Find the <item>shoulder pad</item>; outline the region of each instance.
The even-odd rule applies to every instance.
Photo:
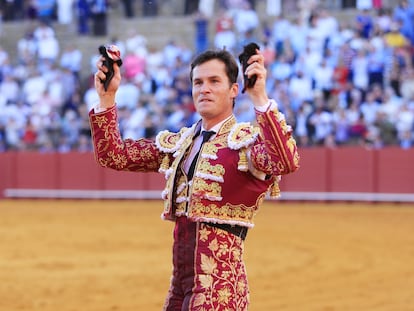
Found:
[[[176,133],[171,132],[167,130],[162,131],[158,133],[155,139],[155,142],[158,149],[163,152],[168,153],[172,153],[176,152],[179,147],[181,146],[181,142],[189,135],[192,133],[191,132],[190,128],[185,128],[180,129],[180,132]]]
[[[250,123],[245,122],[243,123],[238,123],[233,126],[230,131],[228,138],[228,144],[230,148],[234,150],[238,150],[242,148],[247,147],[254,143],[259,133],[259,128],[251,125]]]

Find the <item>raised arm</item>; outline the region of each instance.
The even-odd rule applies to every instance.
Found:
[[[121,74],[120,69],[117,63],[113,64],[114,73],[113,77],[105,90],[103,82],[106,78],[105,74],[108,69],[104,66],[103,57],[97,61],[97,71],[94,77],[95,88],[99,97],[99,102],[89,113],[90,127],[91,127],[95,158],[99,165],[117,170],[132,171],[157,171],[159,167],[163,156],[157,148],[154,141],[144,138],[137,140],[127,139],[123,140],[118,125],[117,112],[115,98],[121,79]]]
[[[291,126],[287,125],[283,114],[279,112],[276,102],[268,98],[266,91],[266,85],[267,71],[264,65],[264,57],[258,49],[255,55],[251,56],[248,61],[248,65],[244,73],[248,77],[256,76],[256,81],[253,86],[246,89],[246,92],[252,101],[255,108],[257,121],[261,129],[261,137],[252,149],[251,154],[251,158],[255,168],[269,175],[278,175],[287,174],[296,171],[299,167],[299,157],[295,140],[292,136],[292,131]]]

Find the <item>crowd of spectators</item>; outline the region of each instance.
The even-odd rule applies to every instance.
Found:
[[[113,38],[112,43],[117,44],[123,56],[123,79],[117,95],[117,104],[119,108],[119,125],[123,136],[132,138],[153,137],[161,129],[176,131],[185,126],[190,126],[198,117],[193,106],[189,76],[189,65],[200,42],[215,48],[225,48],[237,55],[245,43],[252,41],[258,42],[264,55],[268,72],[268,95],[277,101],[288,122],[293,128],[293,133],[300,147],[358,145],[373,148],[392,146],[407,148],[414,146],[414,7],[405,0],[394,7],[357,10],[352,18],[340,20],[327,9],[316,7],[292,16],[279,15],[262,21],[250,2],[241,0],[224,1],[216,18],[214,36],[210,39],[205,29],[210,21],[198,13],[194,20],[194,27],[204,27],[204,31],[196,31],[195,46],[188,47],[174,39],[160,49],[151,48],[146,37],[132,30],[122,39]],[[81,77],[82,52],[74,44],[61,51],[52,22],[40,18],[34,29],[18,40],[16,50],[9,52],[0,47],[0,151],[15,150],[33,150],[44,152],[91,151],[88,112],[98,101],[91,79]],[[254,121],[254,110],[247,97],[241,93],[236,102],[235,114],[239,121]],[[89,76],[93,75],[98,54],[90,58]],[[10,62],[10,52],[18,56],[15,63]]]

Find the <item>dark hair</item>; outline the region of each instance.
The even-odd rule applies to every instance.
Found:
[[[238,76],[239,72],[239,68],[237,63],[235,59],[231,53],[223,49],[221,50],[208,50],[200,54],[195,58],[191,64],[190,78],[191,82],[193,78],[193,69],[197,66],[211,60],[216,59],[224,63],[225,65],[226,74],[231,84],[237,83]]]

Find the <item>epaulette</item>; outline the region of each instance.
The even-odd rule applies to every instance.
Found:
[[[253,126],[247,122],[241,122],[243,123],[238,123],[233,126],[230,131],[228,138],[228,147],[234,150],[238,150],[242,148],[245,148],[253,144],[259,134],[259,128]]]
[[[233,126],[230,131],[228,138],[228,144],[229,148],[235,150],[239,150],[238,170],[246,172],[248,169],[248,165],[247,148],[254,143],[256,139],[259,134],[259,128],[253,126],[247,122],[242,123],[238,123]]]
[[[161,152],[168,153],[175,153],[179,148],[182,144],[182,143],[186,138],[186,137],[192,133],[191,128],[184,127],[177,133],[171,132],[167,130],[162,131],[157,134],[155,141],[157,147]]]

